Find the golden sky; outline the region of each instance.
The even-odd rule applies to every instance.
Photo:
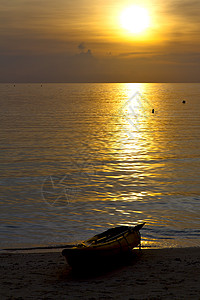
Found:
[[[124,1],[76,0],[72,1],[66,0],[0,0],[0,82],[7,82],[80,82],[84,81],[91,82],[174,82],[199,82],[200,71],[200,0],[156,0]],[[123,28],[120,19],[123,10],[137,4],[147,10],[149,17],[149,27],[140,33],[136,34]]]

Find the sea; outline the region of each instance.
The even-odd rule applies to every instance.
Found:
[[[10,84],[0,84],[0,201],[0,249],[21,247],[52,246],[79,242],[112,227],[124,225],[132,226],[145,222],[141,234],[143,247],[164,248],[173,247],[200,247],[200,83],[110,83]]]

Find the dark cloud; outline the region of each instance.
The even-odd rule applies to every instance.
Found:
[[[168,3],[167,12],[171,15],[175,15],[175,16],[183,18],[185,20],[185,24],[187,24],[188,20],[189,19],[192,23],[196,22],[200,23],[200,1],[198,0],[174,0]]]
[[[75,56],[77,59],[81,59],[82,61],[92,59],[94,59],[94,55],[93,57],[91,50],[89,48],[88,51],[79,53],[80,54],[75,54]]]
[[[122,57],[126,57],[135,56],[138,55],[136,56],[140,55],[139,56],[154,55],[158,53],[154,52],[147,52],[149,51],[145,52],[141,52],[140,51],[136,52],[132,52],[120,53],[119,56]]]
[[[92,57],[93,55],[92,56],[92,52],[89,48],[86,52],[81,52],[79,55],[87,57]]]
[[[165,41],[169,43],[177,41],[181,42],[185,41],[187,43],[194,43],[191,49],[195,49],[195,45],[200,44],[199,34],[200,22],[200,0],[170,0],[166,2],[164,9],[162,9],[162,13],[164,14],[163,19],[168,21],[167,25],[169,25],[168,31],[166,31],[165,36]]]
[[[87,47],[85,47],[85,43],[83,42],[82,42],[78,45],[78,49],[81,51],[85,51],[83,50]]]
[[[5,56],[0,57],[0,82],[198,82],[200,77],[200,55],[198,52],[176,53],[170,52],[157,55],[136,56],[125,57],[121,56],[115,57],[111,56],[107,56],[103,58],[93,58],[91,53],[87,51],[83,54],[71,55],[50,55],[30,56],[26,55],[20,56]]]
[[[88,55],[92,55],[92,53],[90,49],[89,48],[86,54]]]
[[[86,47],[84,42],[82,42],[78,45],[78,49],[81,51],[78,55],[78,56],[85,57],[93,57],[91,49],[89,49],[85,51],[83,51],[87,48]]]

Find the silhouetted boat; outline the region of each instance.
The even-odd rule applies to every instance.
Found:
[[[131,252],[133,248],[139,246],[141,241],[141,236],[139,230],[143,227],[145,222],[134,227],[130,226],[123,226],[112,228],[85,241],[71,248],[67,248],[62,251],[62,254],[66,259],[69,265],[73,267],[79,267],[83,265],[87,265],[100,264],[103,262],[115,259],[119,256],[123,256]]]

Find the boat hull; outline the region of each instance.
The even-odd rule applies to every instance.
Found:
[[[64,249],[62,253],[65,257],[68,263],[71,267],[75,268],[83,266],[92,266],[101,265],[110,262],[114,260],[118,257],[126,256],[127,254],[131,253],[132,249],[140,245],[141,237],[139,231],[133,227],[133,228],[127,226],[126,230],[119,234],[115,237],[109,238],[108,239],[104,238],[105,242],[98,242],[99,240],[98,238],[96,239],[97,236],[83,243],[76,247]],[[91,242],[89,246],[86,243]]]

